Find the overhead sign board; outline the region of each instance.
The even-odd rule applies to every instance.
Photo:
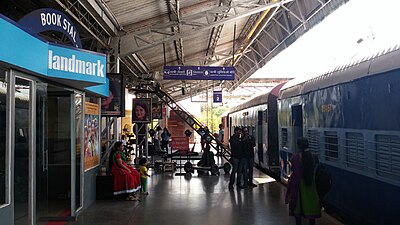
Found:
[[[222,91],[213,91],[213,102],[216,103],[222,103]]]
[[[234,80],[235,71],[234,67],[228,67],[196,66],[164,66],[164,80]]]

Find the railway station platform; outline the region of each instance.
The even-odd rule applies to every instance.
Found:
[[[128,201],[119,199],[107,200],[98,200],[77,217],[77,221],[65,223],[69,225],[286,225],[295,224],[294,218],[288,215],[288,206],[284,204],[284,199],[286,187],[258,170],[254,169],[254,181],[258,186],[254,188],[238,189],[228,190],[229,175],[223,172],[218,176],[199,174],[195,171],[192,175],[176,176],[175,174],[180,172],[178,168],[176,172],[156,172],[150,169],[151,176],[148,180],[148,187],[149,195],[140,197],[140,201]],[[322,217],[316,221],[318,225],[340,225],[344,224],[322,211]],[[308,224],[308,221],[303,221],[303,224]]]

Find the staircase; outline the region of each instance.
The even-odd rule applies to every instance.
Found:
[[[158,84],[155,86],[150,86],[155,89],[153,90],[155,94],[156,95],[172,110],[180,117],[195,131],[201,136],[203,134],[201,133],[202,129],[201,123],[197,118],[196,120],[195,116],[190,113],[180,105],[167,93],[162,90],[161,89]],[[221,145],[222,147],[221,156],[225,158],[228,161],[231,155],[230,151],[226,149],[223,145]],[[209,135],[209,137],[215,142],[211,142],[210,146],[211,146],[215,149],[217,149],[217,145],[213,143],[220,143],[220,141],[216,139],[213,135]]]

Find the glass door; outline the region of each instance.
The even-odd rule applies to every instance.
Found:
[[[74,95],[72,91],[38,82],[36,99],[37,111],[36,117],[37,127],[37,168],[37,194],[36,198],[37,212],[37,218],[39,221],[58,220],[67,220],[71,215],[71,156],[72,130],[74,126],[72,123],[72,112],[75,117],[75,106],[72,108]]]
[[[73,186],[75,185],[75,210],[77,211],[81,209],[83,205],[83,164],[82,149],[82,145],[83,139],[80,137],[83,137],[83,100],[84,98],[82,94],[77,93],[75,96],[75,116],[74,114],[76,135],[75,140],[76,140],[75,145],[76,147],[75,152],[72,157],[75,157],[75,184],[72,185]]]
[[[29,133],[31,124],[30,121],[30,101],[31,81],[20,78],[17,77],[15,81],[15,128],[14,151],[14,225],[25,225],[29,224],[29,200],[29,185],[30,179],[29,168],[31,164],[29,155],[29,144],[30,142],[29,137],[32,135]]]

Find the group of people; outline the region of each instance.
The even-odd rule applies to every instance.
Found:
[[[317,224],[315,220],[321,216],[321,206],[315,182],[315,171],[317,160],[315,156],[308,149],[309,144],[306,138],[301,137],[297,141],[298,150],[293,155],[290,163],[291,165],[292,173],[289,179],[285,200],[285,204],[289,204],[289,215],[294,216],[295,217],[296,225],[301,225],[303,217],[309,219],[309,224],[313,225]],[[236,127],[233,134],[230,138],[229,142],[231,151],[231,162],[233,169],[230,176],[229,189],[233,189],[236,180],[237,189],[257,186],[252,182],[253,178],[254,146],[256,146],[254,137],[250,135],[247,127],[242,128]]]
[[[290,163],[292,169],[292,173],[289,180],[286,194],[285,203],[289,204],[289,215],[294,216],[297,225],[301,225],[302,217],[309,219],[309,225],[315,225],[315,219],[321,217],[321,206],[315,183],[315,168],[317,160],[308,149],[309,144],[307,138],[298,138],[297,143],[298,150],[293,155]],[[122,142],[116,142],[113,151],[111,151],[109,159],[109,165],[111,173],[114,177],[114,195],[122,194],[126,195],[126,200],[138,200],[136,193],[140,190],[144,195],[148,195],[147,188],[147,179],[149,176],[147,166],[147,160],[143,158],[139,160],[139,171],[134,168],[127,163],[127,159],[124,153],[124,147]],[[231,153],[231,162],[233,169],[230,176],[229,189],[233,189],[235,181],[238,189],[249,187],[258,187],[253,182],[253,170],[255,139],[249,132],[247,127],[241,128],[237,126],[234,130],[234,134],[230,137],[229,141]],[[161,129],[159,126],[156,130],[156,136],[161,138],[161,144],[165,147],[168,142],[171,135],[166,127],[160,134]]]
[[[253,174],[254,152],[254,147],[256,146],[255,139],[252,135],[250,135],[247,127],[242,128],[238,127],[234,127],[234,134],[230,137],[229,141],[231,153],[231,157],[232,171],[230,177],[229,185],[229,189],[233,189],[236,180],[237,188],[256,187],[258,186],[253,183]]]
[[[146,157],[139,160],[139,171],[127,163],[127,158],[124,152],[124,147],[123,142],[116,142],[113,149],[110,153],[109,158],[109,166],[111,174],[114,176],[114,195],[121,195],[125,196],[125,199],[131,201],[137,201],[138,199],[137,192],[139,191],[145,195],[148,195],[147,188],[147,178],[151,176],[148,174],[147,161]]]
[[[159,151],[157,150],[168,152],[168,146],[171,135],[166,126],[163,130],[160,126],[157,126],[155,130],[154,136],[151,138],[153,138],[153,142],[155,146],[156,151]]]

